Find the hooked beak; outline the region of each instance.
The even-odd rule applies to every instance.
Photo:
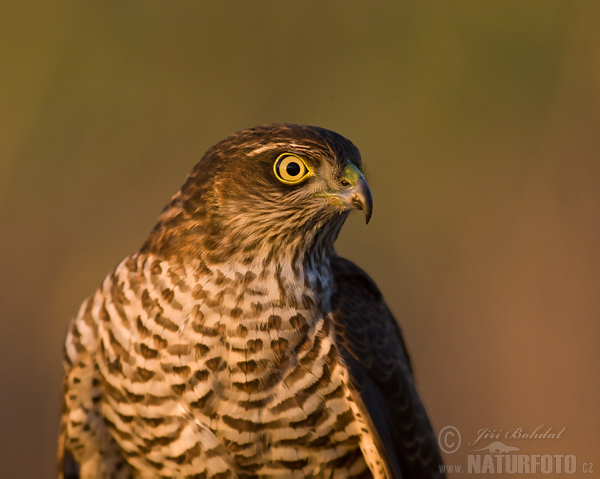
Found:
[[[365,216],[366,222],[368,224],[372,215],[373,203],[372,196],[368,185],[361,171],[353,164],[348,162],[340,179],[342,187],[339,191],[330,195],[331,199],[339,200],[341,204],[358,210],[362,210]]]

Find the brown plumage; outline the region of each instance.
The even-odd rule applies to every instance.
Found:
[[[362,174],[360,154],[353,144],[339,135],[321,128],[293,125],[268,125],[239,132],[209,150],[159,217],[159,221],[140,250],[124,260],[84,302],[69,328],[65,345],[64,405],[59,442],[59,478],[91,478],[190,477],[201,478],[438,478],[441,461],[429,422],[416,391],[401,333],[372,280],[355,265],[336,256],[332,245],[351,208],[361,209],[369,220],[372,208],[370,192]]]

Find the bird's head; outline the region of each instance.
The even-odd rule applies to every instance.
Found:
[[[182,188],[174,197],[161,216],[146,245],[164,253],[186,252],[207,257],[213,262],[225,262],[234,255],[249,258],[262,251],[273,256],[303,254],[315,248],[330,249],[348,213],[353,209],[362,210],[368,223],[372,210],[372,197],[362,171],[360,152],[350,141],[336,133],[317,127],[279,124],[261,126],[242,131],[225,139],[210,149],[191,172]]]

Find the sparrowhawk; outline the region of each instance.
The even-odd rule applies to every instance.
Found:
[[[292,125],[265,125],[239,132],[209,149],[159,216],[158,222],[141,248],[121,262],[83,303],[69,327],[64,350],[64,398],[59,443],[59,477],[69,478],[264,478],[439,478],[441,460],[428,418],[416,390],[401,331],[373,281],[359,267],[335,254],[333,244],[351,209],[363,210],[368,223],[373,205],[357,148],[341,135],[316,127]]]

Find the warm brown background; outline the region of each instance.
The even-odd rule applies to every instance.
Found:
[[[449,423],[460,429],[464,441],[458,453],[445,459],[451,464],[464,464],[468,443],[480,428],[551,427],[567,431],[556,441],[505,441],[524,452],[576,454],[580,462],[593,461],[600,477],[600,352],[600,35],[598,2],[515,1],[495,2],[331,2],[107,2],[51,3],[5,2],[0,19],[0,369],[0,476],[7,479],[52,477],[60,395],[61,345],[67,322],[81,301],[123,257],[139,247],[164,204],[207,148],[235,130],[265,122],[309,123],[336,130],[353,140],[362,151],[375,201],[373,222],[366,228],[358,214],[350,218],[337,249],[365,268],[377,281],[402,324],[413,357],[419,386],[437,431]]]

